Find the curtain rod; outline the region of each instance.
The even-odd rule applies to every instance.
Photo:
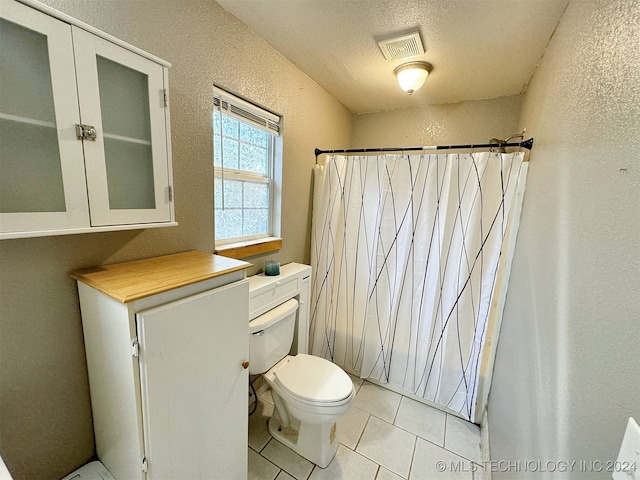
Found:
[[[410,147],[398,147],[376,148],[354,149],[343,149],[327,150],[315,149],[316,163],[318,155],[337,153],[367,153],[371,152],[408,151],[437,150],[465,149],[488,148],[517,147],[525,148],[531,150],[533,146],[533,137],[522,142],[504,143],[470,144],[468,145],[444,145],[432,146]]]

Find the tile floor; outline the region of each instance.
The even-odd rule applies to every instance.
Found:
[[[327,468],[319,468],[269,436],[267,422],[274,409],[271,392],[267,391],[260,396],[256,412],[249,419],[248,480],[400,480],[445,479],[486,480],[485,473],[477,462],[483,462],[480,447],[480,431],[477,426],[438,410],[358,378],[352,377],[358,391],[350,412],[337,424],[341,442],[336,455]]]

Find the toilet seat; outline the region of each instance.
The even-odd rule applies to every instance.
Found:
[[[300,354],[291,357],[274,371],[275,380],[282,390],[292,397],[305,404],[323,405],[327,406],[343,404],[351,399],[353,388],[353,383],[347,374],[339,367],[326,359],[306,354]]]

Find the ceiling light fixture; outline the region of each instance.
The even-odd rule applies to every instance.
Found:
[[[422,87],[427,77],[432,70],[432,65],[428,63],[419,61],[402,64],[395,68],[394,73],[398,80],[400,87],[410,95]]]

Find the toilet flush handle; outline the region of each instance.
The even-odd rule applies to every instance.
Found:
[[[242,365],[243,369],[247,369],[249,367],[250,363],[248,361],[244,361],[243,363],[242,361]]]

